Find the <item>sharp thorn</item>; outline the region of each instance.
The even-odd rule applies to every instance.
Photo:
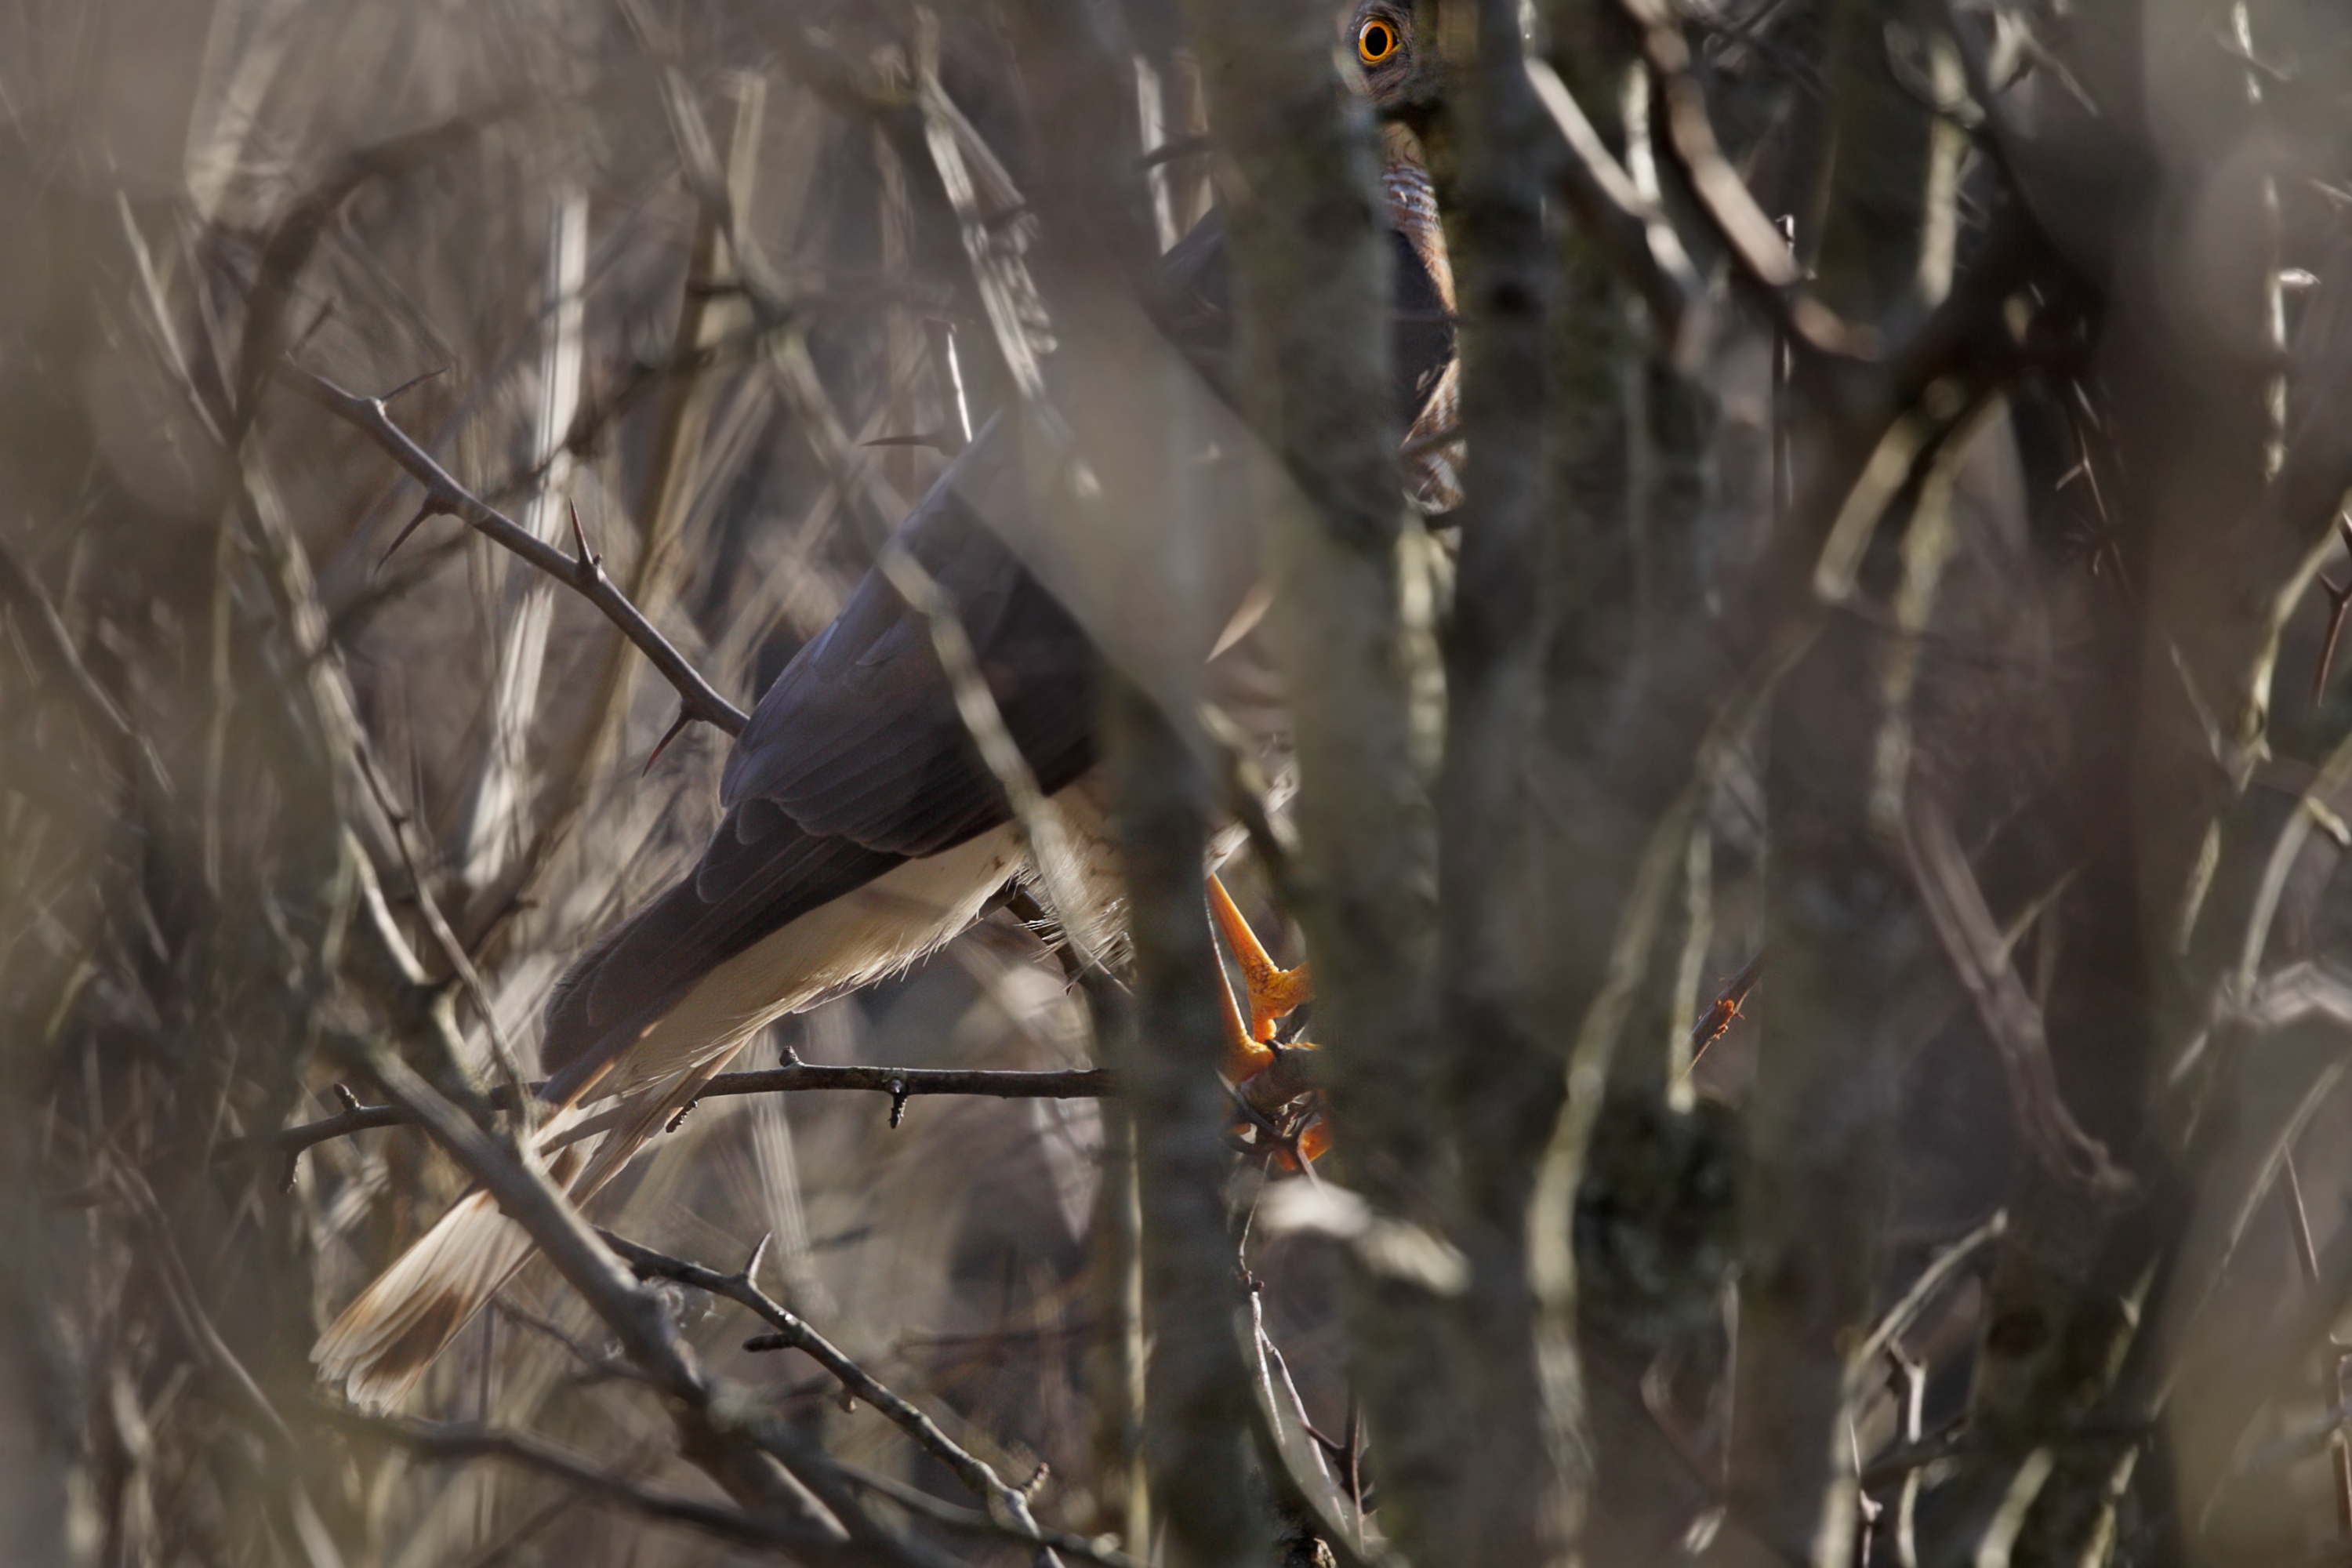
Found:
[[[381,405],[386,406],[417,385],[444,374],[446,367],[437,367],[415,374],[378,397],[375,401]]]
[[[772,1239],[773,1234],[772,1230],[765,1233],[751,1253],[741,1271],[742,1278],[748,1282],[754,1279]]]
[[[410,521],[405,524],[377,563],[377,570],[381,569],[421,525],[442,510],[434,499],[428,495]]]
[[[692,715],[682,707],[677,717],[649,754],[641,772],[641,778],[646,775],[655,763],[692,721]]]
[[[593,570],[601,567],[601,558],[593,554],[582,523],[576,502],[566,498],[572,529],[575,542],[577,562],[583,568]]]

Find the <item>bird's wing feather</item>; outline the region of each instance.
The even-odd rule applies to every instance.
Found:
[[[560,983],[549,1005],[543,1058],[558,1098],[577,1093],[709,971],[795,918],[859,888],[902,860],[936,854],[1009,819],[1009,805],[963,723],[926,624],[877,571],[870,571],[831,626],[803,648],[764,694],[725,764],[721,796],[728,814],[694,871],[590,949]],[[951,603],[1012,735],[1049,794],[1091,766],[1097,656],[1081,628],[962,498],[1017,485],[1017,444],[992,420],[919,503],[898,537]],[[1213,214],[1165,259],[1152,305],[1165,330],[1206,376],[1221,379],[1232,331],[1229,265],[1220,220]],[[1405,415],[1423,413],[1454,353],[1448,281],[1431,273],[1424,246],[1394,230],[1397,313],[1391,326]]]
[[[550,1002],[542,1058],[557,1100],[579,1094],[707,973],[799,916],[857,889],[903,860],[936,854],[1009,819],[1009,804],[960,716],[925,621],[877,572],[870,572],[835,621],[795,658],[762,698],[728,761],[721,785],[726,815],[694,870],[594,945],[564,975]],[[1073,621],[959,499],[954,485],[978,463],[1010,460],[1009,441],[991,429],[957,461],[910,517],[900,538],[954,607],[1010,733],[1048,793],[1092,765],[1095,654]]]
[[[925,622],[876,571],[860,583],[839,618],[782,674],[762,699],[727,763],[721,798],[730,808],[761,796],[777,802],[803,828],[908,858],[931,854],[1006,818],[1004,796],[961,721]],[[1012,441],[992,424],[935,485],[909,519],[900,539],[952,604],[1008,729],[1049,791],[1088,766],[1096,658],[1081,630],[961,498],[981,466],[1018,462]]]

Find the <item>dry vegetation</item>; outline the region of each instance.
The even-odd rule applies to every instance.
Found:
[[[2336,1322],[2352,1301],[2351,1022],[2352,706],[2335,665],[2352,465],[2352,25],[2330,0],[1543,0],[1424,4],[1446,91],[1391,116],[1428,151],[1461,284],[1465,500],[1442,520],[1403,507],[1370,118],[1340,87],[1322,0],[11,0],[0,6],[0,1562],[31,1564],[876,1563],[2126,1564],[2352,1563],[2352,1455]],[[1129,847],[1130,941],[1095,953],[1054,942],[1052,886],[1018,896],[916,972],[778,1025],[751,1065],[811,1064],[703,1100],[581,1224],[513,1141],[547,988],[582,945],[692,861],[740,713],[833,615],[972,426],[998,407],[1070,431],[1111,490],[1086,621],[1120,661],[1101,726]],[[470,1184],[486,1184],[548,1250],[390,1417],[349,1409],[311,1376],[317,1328]],[[1174,576],[1222,572],[1234,517],[1167,479],[1138,426],[1224,430],[1251,469],[1298,776],[1266,794],[1168,641]],[[1312,1176],[1234,1147],[1198,876],[1210,838],[1255,918],[1316,965],[1317,1089],[1337,1144]],[[1122,338],[1152,259],[1221,200],[1238,286],[1240,427],[1175,359]],[[553,575],[482,537],[488,510],[544,542]]]

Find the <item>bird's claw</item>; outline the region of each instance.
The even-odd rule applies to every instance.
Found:
[[[1274,1040],[1275,1024],[1313,997],[1313,987],[1307,964],[1286,970],[1275,963],[1213,872],[1206,880],[1210,910],[1241,969],[1248,1008],[1247,1022],[1228,984],[1220,975],[1219,992],[1223,1006],[1226,1039],[1225,1075],[1245,1102],[1289,1132],[1297,1120],[1293,1100],[1304,1102],[1292,1075],[1272,1073],[1284,1052],[1315,1047],[1305,1039],[1278,1044]],[[1310,1161],[1329,1144],[1322,1117],[1310,1112],[1294,1142],[1300,1155]],[[1280,1156],[1290,1164],[1286,1150]]]
[[[1307,965],[1284,970],[1271,958],[1216,875],[1212,873],[1207,883],[1210,909],[1243,973],[1250,1005],[1247,1037],[1255,1042],[1270,1041],[1275,1023],[1313,997],[1313,986]]]

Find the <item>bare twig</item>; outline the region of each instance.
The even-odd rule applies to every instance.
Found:
[[[1844,322],[1825,304],[1798,291],[1802,276],[1794,255],[1723,153],[1715,134],[1705,91],[1692,67],[1689,49],[1666,0],[1621,0],[1623,9],[1640,31],[1643,54],[1660,84],[1665,108],[1668,143],[1709,225],[1789,337],[1817,352],[1842,356],[1866,355],[1874,346],[1874,334]]]
[[[37,579],[5,544],[0,542],[0,604],[13,605],[21,616],[21,634],[33,656],[48,664],[79,707],[109,737],[129,749],[143,779],[163,802],[172,799],[172,785],[152,742],[133,728],[121,708],[98,682],[82,659],[61,616]]]
[[[334,1042],[383,1085],[389,1096],[433,1135],[530,1238],[619,1341],[623,1350],[663,1394],[685,1453],[734,1497],[784,1520],[803,1522],[809,1532],[803,1551],[817,1558],[835,1552],[861,1562],[877,1559],[926,1568],[942,1561],[935,1550],[882,1529],[787,1429],[747,1415],[713,1386],[662,1300],[637,1282],[524,1148],[503,1148],[400,1058],[369,1039],[341,1037]]]
[[[393,177],[422,166],[476,136],[484,127],[506,117],[508,110],[500,107],[477,119],[457,119],[384,141],[350,154],[327,179],[295,203],[276,225],[264,249],[256,283],[248,298],[236,368],[235,401],[225,421],[226,447],[236,447],[257,412],[262,384],[286,348],[286,319],[296,282],[335,215],[357,191],[378,178]]]
[[[280,376],[298,392],[373,440],[425,489],[418,519],[443,513],[456,518],[573,589],[614,623],[649,659],[677,692],[683,711],[733,736],[741,733],[748,716],[720,695],[637,609],[604,572],[600,556],[568,556],[464,488],[390,418],[383,398],[354,394],[313,373],[290,365],[281,368]]]
[[[1964,1418],[1951,1422],[1916,1441],[1907,1441],[1880,1455],[1861,1473],[1860,1485],[1864,1489],[1875,1489],[1963,1452],[1969,1432]]]
[[[1696,1068],[1702,1055],[1727,1033],[1732,1022],[1742,1016],[1747,1000],[1760,979],[1765,956],[1760,951],[1725,985],[1705,1014],[1695,1022],[1688,1038],[1686,1074]]]
[[[107,1178],[121,1192],[150,1231],[158,1276],[164,1285],[165,1296],[192,1342],[249,1406],[265,1436],[280,1458],[290,1458],[296,1448],[293,1436],[282,1416],[248,1370],[226,1342],[205,1310],[173,1239],[171,1225],[147,1180],[129,1162],[109,1159]]]
[[[1956,970],[1969,990],[2003,1061],[2021,1129],[2037,1157],[2054,1173],[2095,1190],[2119,1195],[2131,1187],[2130,1176],[2115,1165],[2104,1145],[2083,1131],[2063,1101],[2052,1069],[2041,1009],[2023,986],[1948,816],[1922,790],[1912,790],[1904,816],[1906,843],[1925,908]]]
[[[1706,287],[1671,224],[1618,163],[1556,71],[1546,62],[1531,58],[1525,67],[1537,99],[1567,156],[1562,160],[1559,183],[1574,212],[1591,229],[1648,310],[1672,365],[1686,374],[1695,369],[1706,351],[1712,329]]]
[[[2007,1231],[2007,1211],[1998,1211],[1943,1251],[1924,1268],[1906,1294],[1886,1311],[1852,1361],[1857,1379],[1873,1374],[1880,1357],[1890,1350],[1932,1300],[1970,1264],[1980,1251],[1997,1242]]]
[[[1403,1568],[1401,1556],[1382,1542],[1363,1540],[1361,1530],[1349,1531],[1335,1506],[1347,1495],[1341,1489],[1359,1478],[1334,1475],[1332,1463],[1341,1458],[1312,1428],[1286,1363],[1264,1329],[1262,1298],[1253,1294],[1249,1305],[1253,1333],[1251,1425],[1268,1480],[1280,1500],[1307,1521],[1339,1568]]]
[[[2345,626],[2348,609],[2352,611],[2352,584],[2340,586],[2322,573],[2316,580],[2327,601],[2327,616],[2320,650],[2315,661],[2311,696],[2315,704],[2324,699],[2336,652]]]
[[[808,1355],[854,1395],[866,1401],[953,1472],[982,1502],[991,1517],[1013,1527],[1024,1540],[1037,1543],[1042,1538],[1023,1490],[1007,1483],[991,1466],[953,1441],[929,1416],[885,1385],[803,1321],[761,1290],[752,1278],[767,1245],[764,1238],[738,1273],[729,1275],[647,1248],[605,1230],[598,1233],[641,1279],[665,1278],[741,1304],[772,1326],[774,1331],[746,1341],[746,1350],[795,1349]]]
[[[1111,1071],[1100,1068],[1052,1070],[923,1068],[880,1066],[806,1064],[794,1059],[778,1068],[716,1075],[699,1092],[698,1099],[770,1093],[845,1091],[880,1093],[898,1100],[919,1096],[956,1095],[1002,1099],[1079,1099],[1113,1097],[1119,1091]],[[318,1143],[370,1130],[413,1123],[417,1120],[397,1104],[363,1105],[354,1102],[337,1115],[223,1145],[225,1151],[296,1154]],[[503,1108],[511,1096],[492,1095],[492,1105]]]
[[[351,1432],[388,1441],[430,1459],[447,1461],[499,1458],[565,1482],[589,1500],[621,1508],[648,1519],[688,1527],[738,1544],[760,1548],[795,1548],[824,1544],[822,1535],[779,1520],[650,1488],[578,1452],[531,1434],[485,1426],[372,1415],[320,1405],[312,1413],[321,1420]]]
[[[511,1107],[524,1117],[523,1136],[527,1137],[535,1117],[520,1060],[498,1017],[493,997],[467,952],[446,921],[430,889],[408,838],[409,814],[397,808],[371,756],[362,752],[357,759],[360,773],[390,826],[393,840],[409,879],[413,899],[439,952],[466,991],[482,1020],[500,1077],[505,1080]]]
[[[952,1531],[1021,1542],[1108,1568],[1141,1568],[1141,1561],[1118,1549],[1115,1538],[1108,1536],[1088,1539],[1066,1531],[1041,1530],[1026,1534],[984,1513],[950,1504],[902,1482],[838,1462],[833,1468],[848,1482],[892,1500],[919,1515]]]

